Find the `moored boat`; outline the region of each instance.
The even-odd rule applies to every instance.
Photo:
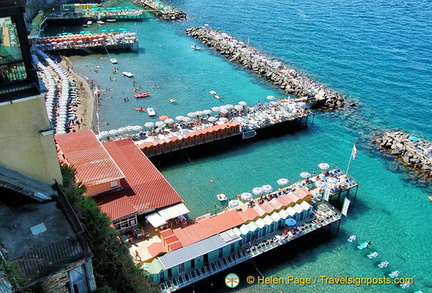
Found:
[[[104,22],[100,20],[98,20],[97,23],[101,25],[105,23]]]
[[[223,201],[227,200],[227,198],[225,194],[221,193],[222,194],[217,194],[217,197],[219,201]]]
[[[156,116],[156,112],[155,112],[154,108],[149,107],[151,108],[147,108],[147,112],[149,116]]]
[[[87,25],[92,25],[92,21],[90,19],[88,22],[87,20]]]
[[[201,50],[201,47],[194,45],[190,47],[193,49],[196,50]]]
[[[177,102],[176,99],[170,99],[170,101],[169,99],[170,103],[176,103]]]
[[[150,93],[149,92],[145,92],[143,93],[137,93],[133,96],[136,98],[140,98],[149,97],[150,95]]]
[[[116,58],[112,57],[109,59],[112,64],[117,64],[118,62]]]
[[[133,74],[129,72],[125,71],[123,71],[122,74],[127,77],[133,77]]]
[[[145,112],[147,110],[145,108],[139,107],[134,107],[134,110],[142,112]]]
[[[105,20],[108,22],[115,22],[118,20],[114,18],[110,18]]]
[[[212,90],[213,91],[209,91],[210,94],[215,95],[217,94],[217,92]]]

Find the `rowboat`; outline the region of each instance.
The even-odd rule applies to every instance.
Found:
[[[190,47],[193,49],[196,50],[201,50],[201,47],[199,47],[195,45]]]
[[[149,92],[145,92],[143,93],[137,93],[133,96],[136,98],[140,98],[149,97],[150,95],[150,93]]]
[[[134,110],[141,112],[145,112],[147,110],[145,108],[139,107],[134,107]]]
[[[124,71],[121,73],[125,76],[131,78],[129,77],[133,77],[133,74],[129,72],[125,71]]]
[[[225,194],[221,193],[222,194],[217,194],[217,198],[219,201],[223,201],[227,200],[227,198]]]

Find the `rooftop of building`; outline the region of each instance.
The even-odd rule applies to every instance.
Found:
[[[87,186],[92,186],[113,181],[124,178],[125,176],[107,151],[96,138],[91,130],[86,130],[78,132],[73,132],[61,135],[56,135],[55,139],[60,148],[59,157],[70,165],[75,168],[78,181]]]

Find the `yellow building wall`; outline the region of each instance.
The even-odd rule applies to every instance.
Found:
[[[56,179],[61,185],[62,178],[56,152],[54,140],[52,132],[45,132],[44,136],[41,131],[47,130],[51,127],[47,116],[44,101],[44,94],[37,96],[5,102],[0,104],[0,165],[7,168],[14,170],[30,177],[35,178],[53,185]]]
[[[121,187],[120,182],[120,180],[112,180],[116,182],[117,182],[117,186],[113,187],[111,187],[110,182],[100,184],[91,186],[86,186],[86,191],[84,195],[88,196],[92,196],[108,191],[116,189]]]

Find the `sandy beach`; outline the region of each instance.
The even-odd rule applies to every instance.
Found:
[[[91,87],[87,80],[73,71],[73,65],[66,56],[61,56],[60,64],[75,80],[77,84],[79,97],[79,104],[77,108],[77,116],[81,124],[76,125],[76,130],[84,130],[88,129],[97,130],[97,119],[96,114],[94,110],[95,101]]]

